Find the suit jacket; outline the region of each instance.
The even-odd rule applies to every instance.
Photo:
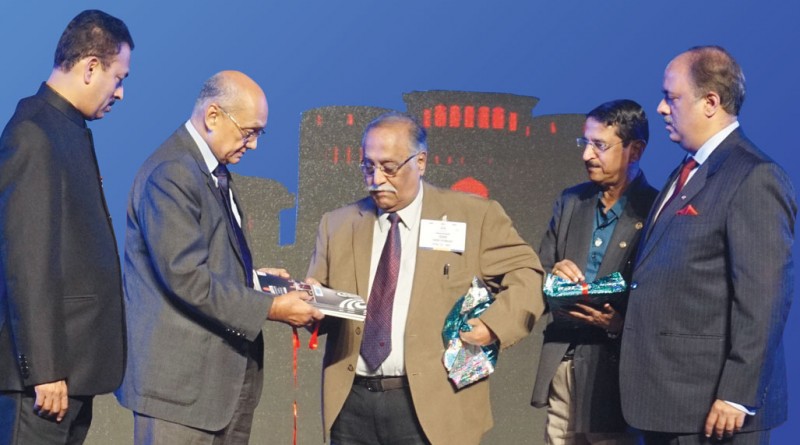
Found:
[[[424,191],[421,218],[439,220],[446,216],[448,220],[467,223],[466,250],[462,253],[418,249],[405,336],[405,366],[418,419],[430,443],[476,444],[492,424],[488,381],[484,380],[457,391],[450,383],[442,361],[444,349],[441,333],[445,317],[455,303],[468,290],[472,277],[476,276],[501,287],[492,306],[480,317],[498,337],[502,347],[508,347],[529,333],[544,309],[541,296],[542,270],[534,252],[520,237],[498,202],[437,188],[423,183]],[[373,227],[378,213],[371,196],[352,204],[325,214],[321,221],[308,275],[333,288],[368,296]],[[328,322],[327,344],[323,365],[323,420],[325,432],[329,431],[352,387],[361,341],[363,323],[337,319]],[[449,278],[442,273],[445,264],[449,264]]]
[[[91,134],[80,111],[43,83],[36,95],[20,101],[0,140],[0,390],[20,391],[33,385],[67,379],[69,395],[91,395],[113,391],[119,385],[124,367],[124,321],[119,260],[114,234],[104,197]]]
[[[787,392],[782,336],[793,290],[792,258],[791,251],[796,212],[795,193],[786,173],[753,145],[738,128],[721,143],[695,173],[677,198],[664,208],[655,222],[651,213],[635,266],[622,343],[620,374],[622,406],[625,418],[633,426],[644,430],[687,433],[702,432],[708,411],[716,398],[755,408],[757,415],[746,417],[743,432],[772,428],[785,420],[787,415]],[[663,190],[654,208],[664,200]]]
[[[575,378],[575,414],[571,421],[576,432],[586,433],[621,432],[627,428],[620,409],[618,380],[619,340],[610,340],[604,330],[590,326],[579,329],[564,328],[551,321],[545,332],[531,404],[538,407],[547,406],[550,386],[556,371],[571,343],[576,344],[573,362]],[[539,250],[539,256],[546,271],[552,270],[555,263],[568,258],[584,269],[587,261],[600,187],[590,181],[565,190],[554,206],[554,214]],[[648,184],[642,173],[630,185],[627,191],[627,202],[618,220],[597,274],[598,278],[620,271],[629,282],[631,265],[649,210],[658,192]],[[624,312],[624,305],[615,309]]]
[[[158,150],[147,159],[137,174],[130,194],[127,221],[124,280],[129,343],[127,372],[117,396],[122,405],[138,413],[201,429],[218,430],[229,424],[243,381],[249,348],[257,352],[259,362],[263,353],[261,331],[272,301],[263,293],[247,287],[243,273],[243,261],[220,194],[196,144],[182,125]]]

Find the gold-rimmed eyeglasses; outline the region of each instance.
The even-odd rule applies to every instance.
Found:
[[[362,172],[365,176],[370,176],[374,174],[375,170],[379,170],[387,177],[393,177],[397,175],[402,167],[417,156],[423,152],[419,151],[412,154],[401,163],[389,162],[381,164],[377,164],[367,158],[359,164]]]
[[[227,116],[236,127],[242,135],[243,143],[246,144],[256,139],[265,133],[265,131],[263,128],[249,129],[243,129],[236,119],[227,111],[219,105],[217,103],[216,107],[226,116]]]

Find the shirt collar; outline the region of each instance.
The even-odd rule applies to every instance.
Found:
[[[77,108],[65,98],[45,82],[43,82],[40,87],[37,94],[39,96],[49,104],[58,110],[74,123],[82,128],[87,128],[86,120]]]
[[[396,212],[401,219],[403,224],[411,231],[420,219],[424,188],[420,182],[419,190],[416,197],[414,199],[408,206]],[[388,213],[380,209],[378,211],[378,220],[381,231],[388,230],[391,224],[388,220]]]
[[[219,162],[214,155],[207,143],[202,138],[190,120],[186,120],[185,127],[196,144],[210,173],[214,171],[219,164]]]
[[[728,137],[733,131],[739,127],[738,120],[719,131],[705,142],[692,156],[699,165],[703,164],[724,139]]]

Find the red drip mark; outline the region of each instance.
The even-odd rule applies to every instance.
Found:
[[[526,137],[530,137],[530,126],[526,126],[525,135]]]
[[[351,164],[352,160],[352,150],[350,146],[346,147],[346,162],[348,165]]]
[[[339,156],[339,151],[338,147],[334,146],[333,149],[333,164],[338,164]]]
[[[472,177],[467,177],[458,181],[451,186],[451,190],[459,191],[469,193],[487,198],[489,197],[489,191],[487,186],[480,181]]]
[[[555,122],[551,122],[550,125],[550,130],[551,134],[555,134],[557,133],[557,129],[556,124]]]
[[[348,126],[353,126],[354,122],[354,119],[352,114],[347,114],[347,122],[346,122]]]
[[[490,112],[489,107],[483,106],[478,108],[478,127],[484,129],[489,128],[489,124]]]
[[[316,125],[318,126],[322,126],[323,120],[323,118],[321,114],[317,114],[316,119]]]
[[[459,128],[461,124],[461,108],[456,105],[451,105],[449,112],[449,127],[454,128]]]
[[[509,113],[508,126],[508,130],[512,132],[516,132],[517,130],[517,124],[518,114],[515,112],[511,112]]]
[[[423,112],[423,126],[426,128],[430,128],[431,124],[431,110],[426,108]]]
[[[475,110],[473,106],[465,106],[464,109],[464,128],[474,128],[475,122]]]
[[[446,126],[447,118],[447,109],[445,105],[439,104],[434,107],[434,125],[437,127],[442,127]]]
[[[440,162],[439,155],[435,155],[434,158],[434,163],[437,165],[439,165]]]
[[[452,164],[452,160],[453,162],[452,156],[448,156],[447,159],[447,164],[450,165]]]
[[[504,129],[505,125],[505,109],[501,107],[494,107],[492,110],[492,129]]]

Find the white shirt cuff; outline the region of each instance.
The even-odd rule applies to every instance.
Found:
[[[748,408],[740,404],[728,401],[724,401],[724,402],[745,413],[752,416],[756,414],[755,410],[748,409]]]

